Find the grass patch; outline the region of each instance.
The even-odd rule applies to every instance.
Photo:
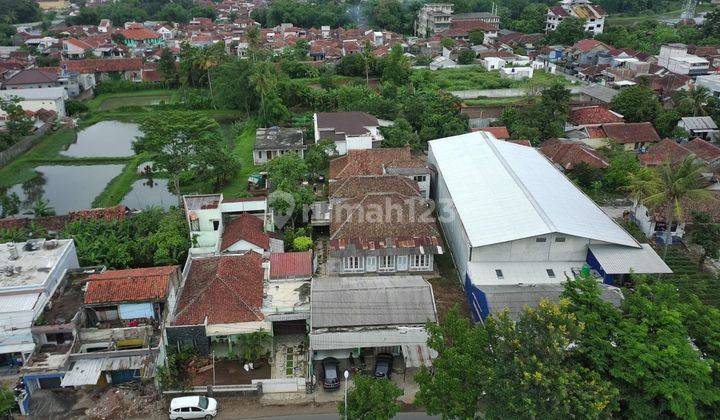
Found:
[[[468,67],[443,69],[433,71],[426,69],[418,69],[413,71],[413,78],[424,81],[423,84],[427,84],[427,87],[451,91],[497,89],[518,88],[523,88],[528,84],[528,80],[515,80],[501,77],[500,71],[488,71],[480,66],[472,66]],[[563,76],[550,74],[543,71],[535,71],[533,81],[544,82],[549,83],[557,81],[564,84],[569,83]]]
[[[128,193],[132,190],[132,186],[135,181],[141,177],[138,173],[138,166],[149,159],[149,155],[143,153],[132,158],[127,164],[119,175],[112,179],[100,195],[95,198],[92,204],[93,207],[110,207],[119,204]]]
[[[496,106],[515,105],[522,104],[526,102],[526,97],[509,97],[499,98],[479,97],[481,98],[469,99],[463,101],[465,105],[472,106]]]
[[[435,255],[434,260],[435,266],[441,277],[435,277],[429,280],[432,287],[439,319],[442,320],[447,312],[457,304],[462,314],[470,318],[470,313],[467,306],[467,299],[460,283],[455,265],[451,255],[447,248],[444,254]]]
[[[253,150],[256,132],[255,124],[247,123],[245,128],[241,134],[235,139],[233,139],[233,154],[239,161],[241,165],[241,169],[235,177],[219,191],[228,197],[238,197],[244,195],[247,191],[247,180],[250,174],[258,171],[259,167],[255,166],[253,162]],[[224,130],[224,135],[233,137],[231,130]]]
[[[153,100],[166,100],[167,103],[172,103],[174,99],[176,91],[169,89],[160,89],[156,90],[138,91],[129,92],[102,94],[86,102],[87,105],[91,111],[107,110],[124,106],[143,106],[150,105]]]

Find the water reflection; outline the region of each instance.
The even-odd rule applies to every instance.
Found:
[[[131,147],[137,136],[143,135],[140,130],[138,124],[115,121],[101,121],[78,132],[76,142],[70,145],[67,150],[61,152],[60,155],[71,157],[122,157],[135,155]]]
[[[30,214],[34,203],[40,198],[47,200],[49,206],[59,215],[66,214],[70,211],[91,208],[93,200],[101,193],[112,179],[121,173],[124,165],[120,164],[110,165],[60,166],[40,166],[35,169],[38,175],[25,183],[15,185],[7,189],[7,194],[17,193],[21,200],[21,214]]]
[[[122,204],[134,209],[138,209],[142,210],[153,206],[157,206],[167,210],[172,206],[177,204],[177,198],[168,188],[168,179],[142,179],[134,182],[132,186],[132,190],[124,197]]]

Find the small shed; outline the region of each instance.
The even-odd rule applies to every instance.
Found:
[[[253,153],[254,165],[260,165],[266,163],[276,157],[289,152],[295,152],[304,158],[304,151],[306,147],[303,143],[303,133],[301,129],[287,128],[274,126],[269,128],[258,128],[256,132],[256,138]]]

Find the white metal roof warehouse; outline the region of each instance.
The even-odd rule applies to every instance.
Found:
[[[642,245],[607,215],[535,148],[498,140],[488,132],[475,132],[429,142],[429,163],[437,171],[431,189],[435,194],[438,216],[445,238],[465,287],[471,310],[477,319],[488,315],[490,311],[486,296],[482,289],[494,286],[521,287],[537,284],[559,284],[583,271],[588,272],[608,284],[620,281],[628,273],[666,273],[671,271],[650,246]]]

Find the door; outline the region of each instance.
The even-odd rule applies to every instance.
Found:
[[[376,256],[368,256],[366,259],[366,271],[369,272],[373,272],[377,271],[377,260]]]
[[[408,256],[398,256],[397,259],[397,270],[400,271],[407,271],[408,269]]]

